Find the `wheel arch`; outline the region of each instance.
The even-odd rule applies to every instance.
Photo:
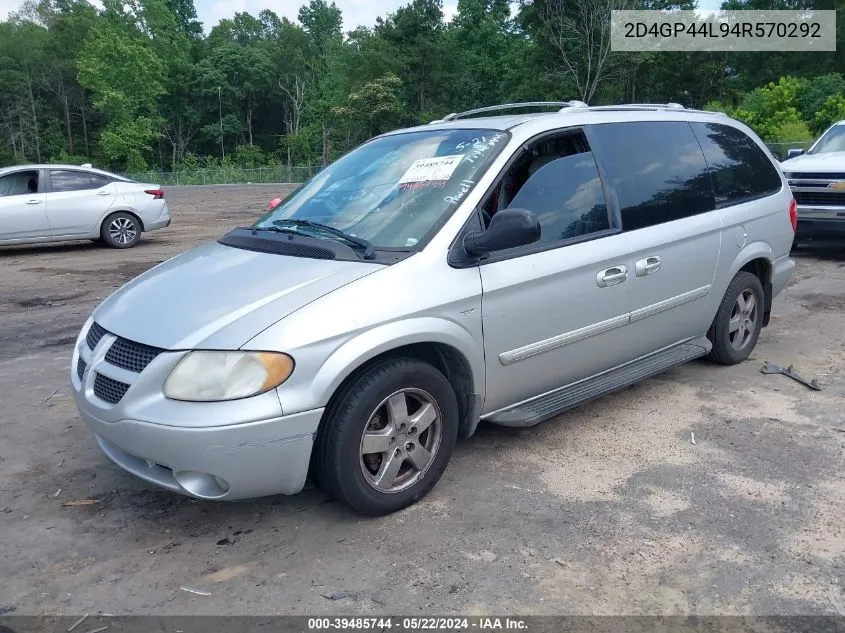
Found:
[[[484,376],[483,361],[479,346],[468,332],[453,323],[439,319],[413,319],[369,330],[345,343],[323,364],[312,383],[318,392],[322,394],[321,401],[329,412],[332,403],[344,389],[374,364],[390,358],[410,357],[432,365],[444,374],[454,389],[458,403],[460,419],[459,437],[464,438],[473,434],[478,424],[483,394]]]
[[[764,308],[763,327],[767,326],[770,319],[773,298],[772,279],[772,274],[774,258],[773,252],[770,246],[763,242],[754,242],[742,249],[732,264],[728,278],[728,284],[739,271],[750,272],[759,278],[764,290]]]
[[[143,220],[138,213],[131,209],[123,208],[110,208],[105,214],[100,221],[99,226],[101,231],[102,230],[107,219],[113,215],[119,213],[125,213],[132,216],[139,224],[142,233],[146,231]]]

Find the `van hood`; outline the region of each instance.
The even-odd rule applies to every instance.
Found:
[[[840,173],[845,171],[845,152],[827,152],[829,153],[811,154],[806,154],[781,162],[781,167],[783,171],[788,173],[796,171],[813,172],[835,172]]]
[[[384,265],[362,262],[311,259],[256,252],[212,243],[187,252],[156,266],[122,287],[97,307],[93,315],[95,321],[114,334],[143,344],[166,349],[237,349],[268,327],[305,305],[347,284],[381,269]]]

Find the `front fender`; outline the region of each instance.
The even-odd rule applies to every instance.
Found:
[[[331,397],[346,378],[365,363],[379,355],[403,346],[414,344],[435,343],[450,346],[464,357],[471,369],[474,392],[483,395],[485,378],[483,356],[483,343],[475,339],[470,332],[454,322],[438,317],[420,317],[388,323],[362,332],[345,342],[332,352],[319,367],[307,387],[307,393],[286,391],[284,384],[278,391],[283,410],[287,413],[326,406]]]

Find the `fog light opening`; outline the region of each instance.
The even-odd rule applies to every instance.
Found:
[[[182,471],[174,473],[174,477],[179,486],[192,496],[205,499],[217,499],[224,496],[228,493],[230,486],[228,482],[220,477],[204,473],[193,471]]]

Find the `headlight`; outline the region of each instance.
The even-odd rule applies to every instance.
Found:
[[[239,399],[257,395],[275,388],[284,382],[292,373],[294,366],[293,359],[285,354],[268,352],[253,352],[195,351],[187,354],[172,371],[165,382],[164,395],[170,399],[189,401],[219,401]]]

